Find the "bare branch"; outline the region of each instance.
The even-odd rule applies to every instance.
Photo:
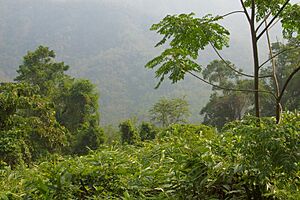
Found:
[[[294,75],[296,75],[299,70],[300,72],[300,64],[289,76],[284,85],[279,96],[277,100],[280,102],[286,89],[288,85],[292,79]]]
[[[273,23],[279,16],[288,4],[290,1],[291,0],[287,0],[276,14],[264,29],[257,37],[257,40],[259,40],[262,36],[269,28]]]
[[[271,12],[269,13],[265,16],[263,20],[260,24],[256,29],[255,32],[259,32],[258,31],[260,28],[267,20],[271,15]]]
[[[253,77],[255,76],[247,74],[246,74],[242,72],[241,72],[233,67],[223,58],[219,52],[214,46],[212,43],[210,43],[213,48],[215,52],[222,61],[223,62],[224,62],[226,66],[238,74],[248,77],[254,78]]]
[[[232,70],[238,74],[244,76],[252,78],[254,78],[254,76],[252,75],[246,74],[238,70],[233,67],[224,59],[220,53],[214,46],[211,42],[210,44],[213,48],[215,52],[225,65]],[[273,76],[271,75],[265,75],[263,76],[258,77],[260,78],[268,78]]]
[[[246,13],[243,11],[239,10],[237,11],[233,11],[228,13],[221,16],[223,18],[233,14],[242,13]]]
[[[273,59],[278,56],[285,52],[293,50],[299,48],[298,46],[296,47],[285,49],[272,56],[259,66],[260,69],[262,67]]]
[[[193,73],[189,71],[186,72],[198,79],[202,81],[207,84],[219,89],[228,91],[243,92],[254,92],[252,93],[256,92],[265,93],[272,95],[276,100],[276,96],[270,91],[262,90],[256,90],[244,89],[240,89],[228,88],[217,85],[210,82]]]
[[[278,101],[278,98],[280,94],[280,91],[278,79],[276,72],[276,62],[274,58],[270,61],[272,61],[272,71],[273,77],[272,77],[274,82],[276,95],[277,96],[276,103],[276,120],[277,124],[279,123],[281,118],[282,106],[280,101]],[[267,29],[266,32],[268,48],[269,48],[270,57],[274,57],[273,54],[271,42],[270,38],[269,29]],[[268,23],[266,19],[265,21],[265,25],[266,27]]]
[[[278,97],[280,92],[278,79],[276,72],[276,62],[274,58],[270,37],[269,31],[267,28],[266,32],[267,40],[270,56],[271,57],[273,57],[271,60],[272,62],[272,69],[273,79],[275,84],[276,90],[276,96]],[[265,21],[265,25],[267,26],[267,21]]]

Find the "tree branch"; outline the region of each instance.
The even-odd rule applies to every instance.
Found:
[[[251,0],[251,16],[250,21],[251,19],[251,25],[252,23],[254,27],[255,21],[255,15],[256,17],[255,13],[256,5],[255,4],[255,0]]]
[[[232,67],[222,56],[219,52],[210,41],[210,44],[213,48],[215,52],[222,61],[223,62],[224,62],[226,66],[238,74],[244,76],[252,78],[254,78],[254,76],[252,75],[246,74]],[[267,75],[263,76],[258,77],[260,78],[267,78],[272,76],[270,75]]]
[[[281,19],[277,19],[276,22],[272,23],[274,24],[270,26],[269,29],[270,31],[280,20]]]
[[[244,3],[243,0],[240,0],[242,7],[246,16],[248,21],[249,21],[250,23],[251,19],[248,13]]]
[[[262,36],[269,28],[272,24],[278,17],[282,12],[288,4],[290,1],[291,0],[287,0],[276,14],[264,29],[257,37],[257,40],[259,40]]]
[[[238,74],[248,77],[254,78],[253,77],[255,76],[247,74],[246,74],[242,72],[239,71],[233,67],[223,58],[219,52],[210,41],[210,44],[213,48],[215,52],[222,61],[226,66]]]
[[[284,85],[279,96],[277,100],[280,102],[287,87],[289,83],[292,79],[294,75],[296,75],[299,70],[300,72],[300,64],[289,76]]]
[[[296,47],[285,49],[272,56],[259,66],[259,68],[263,67],[263,66],[276,57],[283,53],[287,51],[289,51],[299,48],[298,46]]]
[[[271,12],[265,16],[263,20],[260,24],[256,29],[255,32],[258,32],[259,28],[263,25],[270,16],[271,14]]]
[[[275,95],[277,96],[276,103],[276,122],[278,125],[281,119],[282,107],[280,100],[279,102],[278,99],[278,98],[280,94],[280,91],[278,79],[276,71],[276,60],[274,58],[270,61],[272,61],[272,69],[273,79],[275,87]],[[269,50],[270,56],[270,57],[274,57],[273,55],[272,46],[270,38],[269,29],[267,29],[266,32],[267,42]],[[268,23],[266,19],[265,21],[265,25],[266,27]]]
[[[276,61],[275,61],[273,53],[272,48],[270,37],[269,31],[267,28],[266,34],[267,38],[267,42],[269,50],[270,56],[272,59],[271,58],[272,63],[272,67],[273,73],[272,71],[273,76],[274,84],[275,82],[276,92],[276,96],[278,97],[280,93],[278,78],[276,72]],[[265,24],[267,27],[267,20],[265,20]]]
[[[228,13],[221,16],[223,18],[233,14],[241,13],[245,13],[245,11],[237,10],[239,11],[233,11]]]
[[[219,89],[228,91],[243,92],[255,92],[266,93],[272,95],[276,100],[276,97],[272,92],[263,90],[256,90],[244,89],[240,89],[228,88],[217,85],[210,82],[193,73],[189,71],[186,72],[198,79],[202,81],[207,84]]]

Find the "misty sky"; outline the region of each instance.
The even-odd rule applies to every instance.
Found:
[[[103,25],[108,28],[112,28],[119,25],[118,19],[135,20],[139,20],[143,30],[147,33],[152,34],[153,37],[157,37],[156,33],[148,31],[151,25],[158,22],[161,19],[168,14],[174,14],[195,12],[197,16],[202,16],[209,13],[222,15],[234,10],[241,10],[240,1],[238,0],[175,0],[31,0],[30,3],[35,2],[34,8],[38,10],[37,4],[42,9],[47,8],[48,3],[52,1],[56,3],[57,11],[61,12],[62,9],[69,13],[72,15],[81,9],[81,13],[89,12],[84,16],[81,17],[86,19],[86,26],[99,26]],[[221,22],[223,25],[231,31],[231,44],[229,49],[222,53],[235,63],[246,69],[251,69],[251,51],[249,29],[245,17],[241,14],[237,14],[229,17]],[[107,5],[107,13],[112,13],[105,18],[96,18],[99,16],[96,12],[101,12],[100,6]],[[280,29],[275,28],[272,36],[275,40],[280,34]],[[20,19],[16,19],[16,21],[23,20],[26,16],[19,15]],[[127,31],[130,36],[130,29],[133,29],[137,27],[128,27]],[[0,6],[5,4],[6,0],[0,0]],[[260,54],[264,57],[268,56],[267,51]],[[56,15],[56,13],[48,12],[44,15]],[[91,7],[95,7],[94,10],[87,9],[84,11],[85,8]],[[153,41],[153,45],[149,46],[149,50],[154,47],[155,41]],[[115,14],[119,15],[117,20],[113,18]],[[93,12],[97,15],[95,18],[90,12]],[[66,32],[69,26],[67,23],[65,26]],[[212,58],[218,58],[213,56],[213,51],[207,54],[212,54]],[[234,57],[232,52],[240,53],[240,55],[234,53]],[[12,30],[15,25],[12,24]],[[17,9],[16,13],[20,13]],[[246,57],[243,55],[250,55]],[[110,27],[108,25],[111,23]],[[73,26],[74,24],[69,25]]]
[[[172,14],[187,13],[194,12],[198,16],[202,16],[208,14],[222,15],[235,10],[241,10],[240,1],[238,0],[211,0],[207,1],[203,0],[103,0],[113,2],[117,6],[130,8],[138,12],[142,12],[149,15],[153,16],[155,19],[159,20],[168,14]],[[250,66],[240,66],[248,71],[251,71],[251,55],[252,54],[251,50],[249,32],[248,33],[249,28],[245,18],[242,14],[235,14],[237,15],[230,16],[226,19],[221,22],[223,25],[231,31],[231,43],[230,48],[223,52],[224,56],[231,60],[238,65],[250,65]],[[275,26],[272,36],[273,39],[277,39],[280,34],[280,28]],[[264,60],[268,55],[268,52],[266,51],[261,53],[261,55]],[[237,52],[242,52],[240,55],[232,56],[232,51]],[[265,43],[263,40],[261,43],[261,47],[265,47]],[[245,55],[250,55],[247,57],[243,57],[242,62],[241,59],[241,55]],[[213,55],[210,55],[214,58],[218,58]],[[209,54],[213,54],[212,50]]]

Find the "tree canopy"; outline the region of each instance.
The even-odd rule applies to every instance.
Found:
[[[152,121],[164,127],[166,127],[170,125],[170,124],[179,123],[186,123],[189,116],[190,115],[189,106],[188,102],[183,98],[175,98],[171,99],[161,98],[158,102],[153,105],[149,112],[151,116],[151,121]]]
[[[99,110],[98,102],[99,96],[95,89],[95,87],[90,81],[77,79],[73,78],[65,73],[69,68],[69,66],[55,60],[55,52],[47,47],[40,46],[34,51],[30,51],[24,56],[22,64],[17,71],[18,75],[15,79],[18,83],[8,83],[3,85],[2,92],[3,98],[6,97],[6,101],[2,102],[3,114],[0,118],[2,122],[13,121],[14,123],[20,119],[19,114],[24,122],[19,122],[18,127],[25,123],[27,127],[21,127],[20,130],[27,129],[34,133],[33,129],[41,131],[36,133],[41,136],[34,136],[28,141],[44,141],[46,149],[49,150],[48,146],[55,145],[64,146],[64,153],[74,153],[83,154],[88,152],[87,148],[94,149],[98,148],[103,141],[103,132],[100,126]],[[6,119],[11,116],[17,119]],[[44,145],[39,144],[42,150]],[[50,141],[46,142],[47,136]],[[9,125],[13,127],[18,125]]]

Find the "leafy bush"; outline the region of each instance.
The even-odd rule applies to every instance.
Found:
[[[260,126],[257,127],[257,118],[249,117],[242,121],[229,124],[224,129],[223,137],[228,143],[231,139],[230,157],[234,162],[232,167],[235,171],[234,175],[239,185],[243,187],[248,198],[268,198],[275,197],[281,199],[299,199],[300,192],[299,190],[300,182],[299,178],[300,166],[300,114],[287,113],[283,115],[281,124],[277,125],[274,118],[265,118],[260,121]]]
[[[250,117],[242,121],[227,124],[222,133],[216,133],[214,129],[203,125],[173,125],[161,131],[155,140],[141,143],[137,146],[130,145],[106,147],[99,151],[92,152],[87,156],[63,158],[57,157],[37,165],[30,169],[22,168],[13,171],[9,168],[5,168],[0,171],[0,199],[224,199],[261,199],[265,200],[272,199],[299,199],[300,195],[299,187],[300,163],[299,114],[285,113],[282,124],[276,125],[273,119],[267,118],[261,120],[261,126],[257,127],[257,119]]]
[[[152,140],[154,140],[158,132],[158,128],[157,128],[152,124],[148,122],[142,122],[142,125],[141,123],[139,133],[141,140],[141,141]]]
[[[127,120],[127,121],[122,122],[119,126],[121,134],[121,140],[122,144],[128,144],[132,145],[138,143],[140,139],[138,133],[131,120]]]
[[[23,163],[29,163],[49,153],[58,152],[65,146],[67,145],[67,141],[68,131],[56,121],[55,112],[50,102],[46,99],[41,97],[38,93],[38,88],[32,87],[25,83],[4,83],[0,85],[0,161],[5,162],[10,165],[13,166]]]
[[[90,123],[86,123],[78,130],[78,134],[76,135],[75,144],[72,150],[74,154],[81,155],[87,154],[89,150],[95,150],[99,148],[102,143],[103,145],[104,141],[104,136],[103,129],[101,129],[98,125],[94,126],[89,124]]]

